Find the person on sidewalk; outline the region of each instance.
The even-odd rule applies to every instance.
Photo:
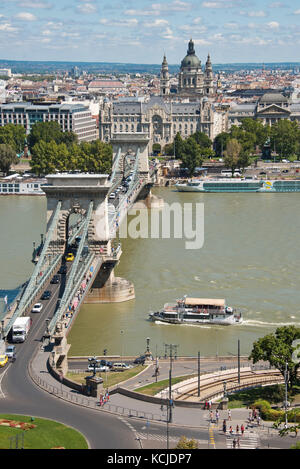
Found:
[[[218,424],[219,418],[219,412],[217,408],[216,413],[216,424]]]
[[[223,423],[223,433],[226,434],[227,428],[226,424],[226,420],[224,420]]]
[[[232,421],[231,420],[231,409],[228,409],[228,420]]]

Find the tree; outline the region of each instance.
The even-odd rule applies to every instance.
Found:
[[[223,133],[218,134],[215,139],[214,142],[214,146],[216,154],[219,157],[223,157],[227,144],[230,139],[231,138],[229,133],[225,132],[221,132]]]
[[[0,128],[0,144],[6,144],[10,145],[13,150],[17,153],[21,153],[24,148],[26,136],[26,132],[23,126],[18,124],[17,125],[10,123]]]
[[[240,128],[249,134],[252,134],[254,137],[254,144],[259,147],[261,152],[263,151],[263,148],[270,135],[270,127],[267,125],[265,125],[259,120],[254,119],[250,118],[243,118],[242,121]]]
[[[242,150],[242,145],[235,139],[230,139],[227,144],[226,149],[224,153],[224,162],[226,167],[230,168],[232,172],[232,177],[234,174],[235,169],[239,167],[239,160]]]
[[[279,155],[280,159],[285,158],[289,158],[296,154],[299,149],[300,133],[297,122],[293,122],[286,119],[281,119],[271,127],[271,148],[275,150]]]
[[[191,136],[183,142],[183,147],[181,155],[182,167],[187,168],[191,177],[194,174],[195,168],[202,165],[203,161],[203,152],[200,146],[196,142],[194,138]]]
[[[178,442],[176,448],[177,449],[198,449],[198,444],[196,440],[192,439],[188,439],[184,436],[182,436]]]
[[[195,132],[195,133],[190,136],[195,139],[196,143],[202,147],[203,148],[211,148],[212,144],[211,140],[209,138],[205,133],[198,131]]]
[[[180,133],[177,133],[174,140],[173,144],[174,150],[174,154],[176,159],[181,159],[184,145],[184,141],[181,136]]]
[[[16,153],[9,144],[0,144],[0,170],[6,175],[7,175],[9,171],[12,164],[17,164],[18,162],[18,156],[17,158]]]
[[[249,357],[255,363],[261,360],[269,362],[271,366],[275,366],[279,370],[283,377],[285,376],[286,362],[288,365],[288,384],[289,390],[297,381],[297,372],[300,365],[297,360],[294,359],[295,347],[293,344],[294,340],[300,339],[300,328],[296,328],[295,326],[285,326],[276,329],[275,333],[269,334],[262,338],[261,338],[254,342],[252,351]]]
[[[72,132],[62,132],[61,128],[58,122],[51,121],[49,122],[38,122],[33,125],[30,133],[28,137],[28,141],[30,148],[33,148],[35,144],[42,140],[47,143],[53,141],[57,144],[64,143],[68,146],[72,145],[73,143],[77,143],[77,135]]]

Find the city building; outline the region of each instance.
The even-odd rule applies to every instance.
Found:
[[[183,96],[192,97],[201,97],[213,95],[213,74],[211,60],[209,54],[208,56],[204,72],[203,72],[200,59],[196,56],[193,39],[189,40],[187,54],[182,61],[181,64],[178,83],[178,93]]]
[[[0,127],[10,123],[23,125],[26,130],[26,133],[29,134],[34,123],[39,122],[47,122],[54,121],[59,123],[62,131],[73,131],[78,137],[78,141],[92,141],[98,139],[98,133],[96,125],[96,120],[92,118],[91,112],[88,107],[78,104],[64,104],[36,105],[24,102],[18,102],[20,103],[0,104]]]
[[[229,129],[233,125],[240,125],[243,119],[247,117],[261,120],[263,124],[272,125],[282,119],[287,119],[293,121],[297,121],[300,126],[300,100],[293,100],[280,93],[266,93],[255,102],[249,103],[250,102],[238,104],[233,103],[228,116]]]
[[[114,102],[104,102],[100,109],[99,125],[100,139],[108,143],[115,133],[139,132],[143,132],[147,133],[150,140],[150,147],[155,143],[159,143],[162,147],[172,141],[178,132],[184,139],[197,131],[204,132],[210,139],[214,139],[217,134],[225,130],[227,125],[227,111],[221,108],[215,109],[212,103],[209,102],[208,98],[204,98],[196,102],[182,102],[168,101],[161,97],[152,97],[147,99],[143,98],[124,98]]]
[[[12,74],[11,69],[5,68],[0,68],[0,76],[6,77],[10,77],[8,78],[12,77]]]

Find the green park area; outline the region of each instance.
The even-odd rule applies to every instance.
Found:
[[[108,388],[110,388],[135,376],[144,370],[145,368],[142,364],[133,368],[119,372],[112,371],[106,372],[101,372],[96,373],[96,377],[101,377],[103,380],[103,385]],[[87,372],[77,373],[69,371],[67,375],[67,378],[77,383],[81,384],[85,384],[85,377],[92,374]]]
[[[88,445],[82,434],[75,430],[55,421],[27,416],[20,415],[0,414],[0,449],[59,449],[88,449]]]
[[[169,379],[164,379],[166,380],[159,381],[142,387],[137,389],[135,389],[135,391],[146,395],[153,396],[165,389],[169,386]],[[185,381],[196,376],[195,374],[191,375],[187,375],[179,377],[172,378],[172,385],[174,385],[180,382]]]

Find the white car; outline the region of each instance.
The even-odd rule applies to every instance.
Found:
[[[115,371],[123,371],[133,368],[133,366],[132,365],[128,365],[124,363],[114,363],[113,366],[112,370]]]
[[[33,306],[32,311],[33,313],[37,313],[41,312],[41,311],[43,307],[44,306],[40,303],[37,303]]]
[[[111,193],[113,194],[110,194],[109,199],[115,199],[115,193]]]
[[[103,372],[110,371],[110,368],[107,366],[96,366],[95,369],[96,372]],[[94,367],[91,365],[88,366],[88,371],[94,371]]]

